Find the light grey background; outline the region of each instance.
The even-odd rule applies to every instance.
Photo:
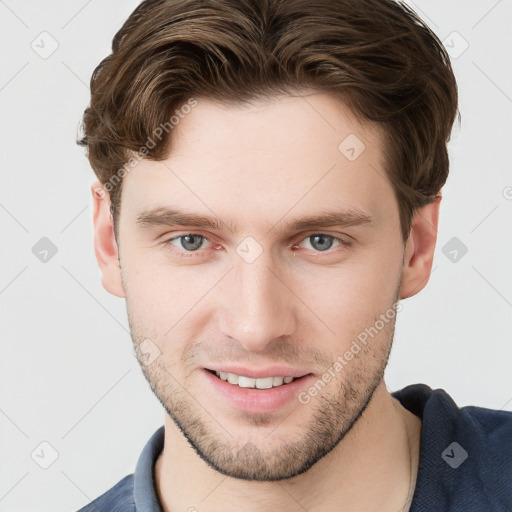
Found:
[[[89,188],[94,176],[81,149],[75,145],[78,124],[89,99],[88,83],[94,67],[110,50],[111,38],[138,3],[134,1],[73,0],[65,2],[0,0],[0,160],[2,183],[0,190],[1,259],[0,274],[1,342],[0,373],[0,511],[75,511],[133,471],[140,451],[152,433],[163,423],[163,412],[144,379],[132,351],[124,301],[108,294],[102,287],[94,255]],[[460,91],[461,129],[456,126],[450,146],[451,172],[443,193],[438,241],[430,283],[419,295],[403,301],[387,376],[390,391],[418,381],[447,390],[459,404],[512,410],[512,177],[510,151],[512,138],[512,34],[512,0],[419,0],[407,3],[418,11],[450,49]],[[57,254],[42,263],[31,250],[45,236],[56,246]],[[442,251],[454,236],[467,246],[468,253],[453,263]],[[59,456],[47,470],[39,467],[52,461],[53,449]],[[59,46],[51,56],[40,54],[51,50],[55,40]]]

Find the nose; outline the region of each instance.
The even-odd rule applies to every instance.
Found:
[[[219,328],[222,333],[238,341],[247,351],[260,352],[265,351],[267,345],[277,338],[284,336],[290,336],[296,328],[296,319],[293,305],[297,303],[289,286],[280,275],[270,258],[265,257],[264,253],[255,261],[249,264],[241,258],[235,261],[234,268],[223,282],[222,291],[222,307],[219,313]]]

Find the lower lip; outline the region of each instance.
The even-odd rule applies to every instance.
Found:
[[[223,380],[206,370],[202,368],[202,372],[208,380],[213,389],[227,399],[231,405],[245,412],[256,413],[262,413],[275,411],[289,402],[295,399],[300,390],[309,384],[315,377],[312,373],[294,380],[288,384],[268,389],[263,389],[243,388]]]

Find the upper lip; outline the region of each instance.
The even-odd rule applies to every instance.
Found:
[[[259,378],[280,376],[284,377],[288,376],[298,378],[310,374],[310,371],[284,366],[274,366],[262,368],[250,368],[231,365],[212,365],[204,368],[209,370],[230,373],[251,378]]]

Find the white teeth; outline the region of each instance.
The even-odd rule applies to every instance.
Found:
[[[235,385],[246,388],[268,389],[292,382],[295,378],[290,376],[282,377],[278,376],[274,377],[267,377],[255,379],[244,376],[239,376],[235,374],[221,371],[215,371],[216,375],[223,380]]]
[[[269,377],[265,378],[262,378],[256,379],[255,386],[256,384],[256,388],[261,389],[269,389],[273,387],[273,377]]]
[[[239,387],[249,388],[253,388],[255,387],[256,379],[242,376],[238,376],[238,383]]]
[[[229,373],[227,375],[227,381],[232,384],[238,384],[239,380],[239,376],[235,374]]]

